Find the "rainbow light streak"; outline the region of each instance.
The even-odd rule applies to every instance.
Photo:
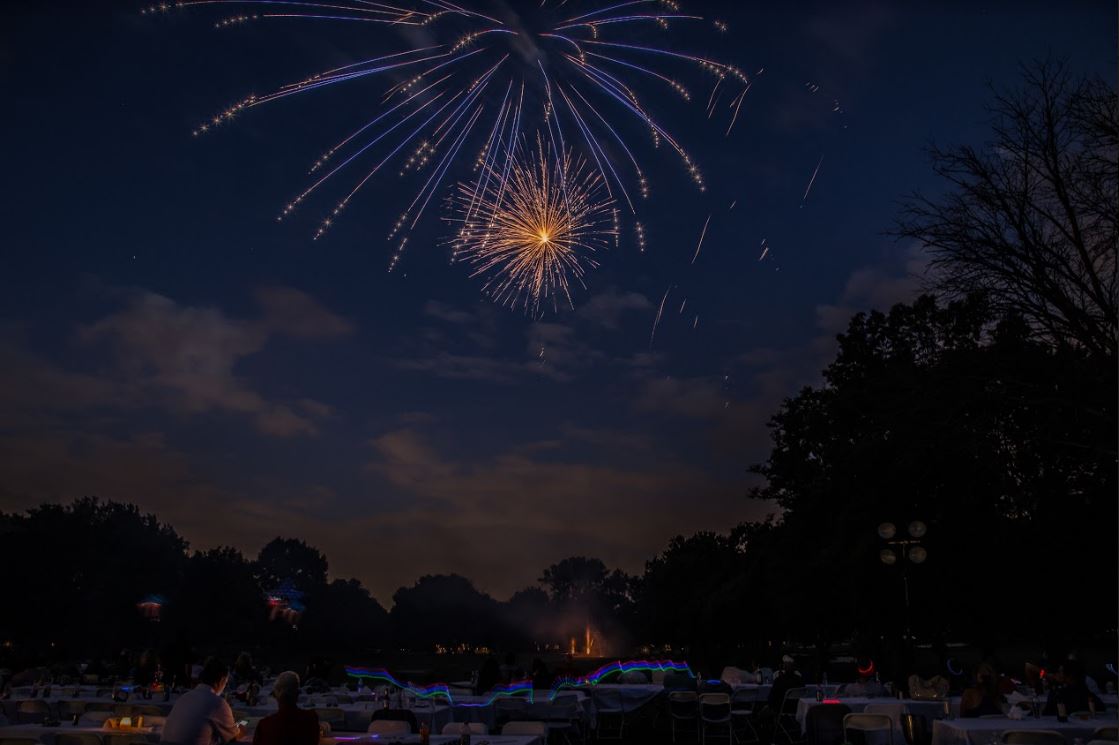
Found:
[[[645,660],[632,660],[634,661],[609,663],[584,676],[577,678],[565,678],[557,680],[550,690],[549,700],[553,700],[563,689],[599,685],[607,678],[613,675],[631,672],[679,672],[695,677],[687,663],[668,660],[649,661]]]
[[[442,697],[452,702],[449,686],[443,683],[438,683],[423,687],[401,681],[384,668],[364,668],[347,666],[345,670],[346,674],[351,677],[380,681],[404,690],[420,698],[427,699]]]
[[[347,666],[344,671],[351,677],[381,681],[423,699],[444,698],[451,706],[475,708],[491,706],[497,699],[525,695],[532,701],[533,695],[532,680],[515,681],[506,685],[500,685],[490,690],[487,700],[480,702],[455,702],[447,683],[437,683],[427,686],[420,686],[400,680],[384,668],[366,668]]]
[[[527,680],[515,681],[506,685],[500,685],[491,690],[487,699],[483,702],[463,703],[453,703],[454,707],[481,708],[493,705],[498,698],[508,698],[526,694],[530,703],[534,702],[534,693],[532,680]]]

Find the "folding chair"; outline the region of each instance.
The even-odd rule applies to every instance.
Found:
[[[732,725],[735,730],[735,740],[740,743],[759,743],[760,738],[752,720],[758,700],[758,688],[738,688],[731,696],[731,709]]]
[[[785,742],[791,745],[804,742],[804,736],[796,719],[797,709],[801,700],[806,694],[807,688],[791,688],[786,691],[781,703],[780,708],[776,714],[776,728],[775,735],[779,733],[783,736]]]
[[[550,737],[553,733],[559,733],[567,743],[571,744],[577,740],[581,742],[586,741],[583,732],[579,698],[577,694],[560,694],[548,704],[545,722]]]
[[[547,736],[547,728],[544,722],[536,721],[513,721],[505,724],[502,728],[501,732],[502,736],[534,736],[544,738]]]
[[[885,733],[890,745],[894,745],[894,729],[893,722],[888,715],[873,713],[853,713],[845,716],[843,722],[844,741],[850,742],[850,731],[861,731],[865,742],[867,733]]]
[[[50,709],[47,702],[39,699],[32,699],[19,702],[16,712],[15,721],[19,724],[38,724],[49,718],[50,714]]]
[[[844,741],[843,721],[846,716],[851,713],[850,708],[843,704],[820,704],[811,707],[808,711],[805,720],[805,734],[808,745],[842,745]]]
[[[598,718],[597,739],[622,739],[624,735],[624,728],[626,720],[626,714],[622,692],[617,689],[611,689],[593,688],[592,697]],[[608,722],[612,719],[616,719],[618,723],[616,730],[611,730],[608,726],[604,726],[604,722]]]
[[[694,731],[698,734],[699,722],[699,699],[696,693],[689,691],[675,691],[669,694],[668,703],[671,724],[672,742],[676,743],[677,729],[685,730],[690,722]]]
[[[1119,741],[1119,727],[1112,725],[1098,727],[1093,733],[1092,740]]]
[[[914,714],[906,713],[901,716],[901,727],[902,733],[907,745],[931,745],[931,733],[926,716]]]
[[[393,720],[377,720],[371,722],[367,730],[368,733],[380,736],[406,736],[412,734],[410,725],[407,721]]]
[[[726,732],[726,737],[730,745],[734,745],[734,730],[732,725],[731,704],[731,697],[725,693],[706,693],[699,696],[700,721],[701,725],[701,744],[706,745],[710,730],[718,731],[724,727]]]

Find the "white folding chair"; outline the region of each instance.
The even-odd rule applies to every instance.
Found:
[[[871,703],[866,705],[863,712],[870,714],[880,714],[890,717],[894,731],[899,734],[901,733],[901,720],[903,715],[907,710],[905,704],[899,703]]]
[[[1092,734],[1092,740],[1101,740],[1114,742],[1119,741],[1119,726],[1113,725],[1097,727]]]
[[[690,724],[694,726],[698,733],[699,721],[699,701],[698,696],[695,692],[687,691],[675,691],[669,694],[668,702],[671,725],[672,742],[676,743],[677,729],[685,730],[685,725]]]
[[[597,739],[623,739],[626,714],[622,692],[617,689],[611,689],[593,688],[592,697],[598,719]],[[608,722],[612,719],[616,719],[618,723],[616,730],[604,726],[604,722]]]
[[[577,740],[581,742],[585,740],[582,727],[580,703],[578,694],[572,693],[558,695],[550,702],[546,710],[545,722],[550,737],[554,732],[560,734],[566,742],[572,743]]]
[[[786,742],[791,743],[799,743],[805,740],[796,718],[798,706],[801,698],[805,697],[808,688],[789,688],[784,695],[775,719],[778,730],[783,734]]]
[[[504,736],[534,736],[544,738],[547,734],[547,728],[544,722],[536,721],[514,721],[506,723],[502,728],[501,733]]]
[[[734,731],[732,726],[731,705],[731,699],[729,695],[724,693],[707,693],[699,696],[699,701],[701,729],[701,744],[705,745],[710,731],[725,728],[727,740],[733,745],[734,741]]]
[[[849,731],[859,731],[864,733],[864,740],[869,733],[880,734],[885,733],[884,739],[888,739],[889,745],[894,745],[894,727],[893,722],[888,715],[862,712],[849,714],[844,717],[843,724],[844,737],[845,741],[850,742]]]
[[[371,722],[367,730],[368,733],[383,736],[405,736],[411,734],[411,726],[409,722],[397,720],[377,720]]]

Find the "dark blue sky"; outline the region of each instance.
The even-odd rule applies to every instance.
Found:
[[[490,303],[462,266],[450,265],[438,208],[418,227],[396,272],[388,273],[387,229],[418,185],[389,173],[372,181],[323,240],[310,239],[339,189],[282,224],[274,216],[307,185],[306,169],[325,148],[370,117],[385,86],[364,81],[259,107],[204,138],[190,136],[196,124],[249,92],[262,93],[301,75],[403,48],[402,36],[343,24],[275,21],[218,31],[212,23],[228,13],[211,7],[144,17],[132,3],[54,2],[7,3],[1,50],[5,97],[6,231],[0,312],[0,510],[89,495],[135,502],[173,523],[198,548],[229,542],[252,554],[277,533],[305,538],[327,553],[335,576],[358,576],[387,604],[394,589],[425,573],[458,571],[501,598],[536,579],[544,566],[571,554],[593,555],[634,572],[674,535],[763,517],[771,508],[747,499],[749,466],[767,453],[766,420],[783,397],[816,380],[850,314],[910,298],[920,283],[920,252],[886,237],[899,199],[913,189],[936,191],[922,148],[928,143],[983,142],[988,85],[1015,86],[1020,63],[1051,55],[1067,58],[1071,69],[1115,81],[1115,3],[927,2],[684,3],[684,9],[727,21],[726,36],[676,27],[661,43],[731,61],[759,75],[729,138],[723,113],[705,119],[703,78],[685,75],[700,101],[687,108],[644,86],[639,89],[703,167],[709,189],[699,194],[667,150],[652,151],[639,128],[621,123],[651,177],[653,195],[639,207],[649,249],[637,252],[629,219],[619,248],[605,255],[571,308],[535,320]],[[650,347],[654,316],[667,289],[665,313]],[[693,266],[697,238],[709,214],[710,230]],[[823,163],[806,202],[801,197],[820,158]]]

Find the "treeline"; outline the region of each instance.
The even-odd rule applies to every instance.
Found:
[[[229,546],[193,552],[173,528],[133,505],[84,498],[67,505],[47,504],[20,514],[0,514],[0,566],[10,567],[5,584],[6,608],[0,616],[0,655],[22,654],[37,659],[70,659],[91,655],[113,658],[120,649],[187,645],[200,650],[235,652],[241,649],[282,650],[286,653],[344,653],[358,659],[393,650],[435,651],[437,647],[450,652],[486,647],[494,651],[558,650],[576,636],[582,653],[585,627],[592,626],[599,644],[604,637],[627,640],[634,579],[593,559],[572,557],[543,570],[539,586],[525,588],[503,603],[478,590],[469,579],[453,574],[424,576],[393,594],[391,613],[356,579],[330,579],[327,556],[299,539],[277,537],[252,558]]]
[[[498,602],[458,575],[425,576],[394,594],[389,612],[354,579],[329,579],[327,556],[295,538],[276,538],[251,559],[231,547],[192,552],[173,528],[129,505],[86,499],[0,516],[0,566],[7,567],[8,610],[0,616],[0,636],[20,644],[80,652],[159,643],[183,635],[195,644],[376,655],[379,650],[472,647],[522,651],[567,644],[589,625],[618,655],[647,646],[688,651],[693,659],[742,660],[775,641],[835,642],[855,637],[874,647],[882,637],[895,638],[905,624],[901,566],[880,563],[879,523],[927,522],[926,562],[908,567],[909,623],[918,639],[983,642],[1018,640],[1055,644],[1094,637],[1115,629],[1116,566],[1115,373],[1082,351],[1039,343],[1022,320],[998,316],[979,298],[943,305],[926,296],[913,304],[854,317],[821,384],[786,401],[772,421],[774,448],[768,460],[756,468],[768,484],[751,495],[779,505],[781,518],[673,540],[637,577],[610,570],[600,560],[572,557],[543,570],[539,583]],[[158,624],[145,617],[136,604],[161,592]]]

